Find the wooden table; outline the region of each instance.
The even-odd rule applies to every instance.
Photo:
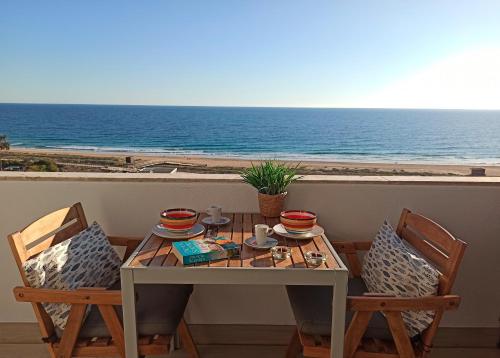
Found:
[[[242,244],[245,239],[253,236],[253,226],[262,222],[272,227],[280,220],[265,218],[258,214],[223,214],[231,219],[230,223],[222,227],[208,226],[204,234],[192,239],[210,235],[224,236],[242,245],[240,257],[187,266],[183,266],[171,251],[172,240],[160,238],[150,232],[121,268],[121,282],[126,350],[126,357],[137,358],[137,339],[134,284],[212,284],[287,285],[334,285],[331,345],[331,357],[342,357],[343,347],[348,271],[331,245],[325,235],[306,240],[286,239],[274,234],[280,245],[292,246],[292,255],[290,259],[276,262],[269,251],[254,250]],[[304,258],[304,253],[310,250],[320,250],[328,253],[327,261],[319,267],[309,267]],[[206,215],[200,214],[197,221],[200,222]]]

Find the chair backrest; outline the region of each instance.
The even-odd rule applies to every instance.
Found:
[[[25,286],[30,287],[29,282],[27,281],[23,267],[24,262],[50,247],[67,239],[87,228],[88,226],[81,203],[77,203],[69,207],[61,209],[46,215],[33,222],[23,229],[12,234],[8,235],[8,240],[20,273]],[[50,318],[45,311],[41,304],[33,304],[34,311],[39,323],[43,336],[49,338],[54,332],[54,327]]]
[[[453,284],[466,247],[466,243],[457,239],[445,229],[433,221],[421,215],[414,213],[407,209],[404,209],[401,216],[396,232],[401,237],[422,253],[441,273],[438,294],[443,295],[449,294]]]
[[[446,295],[450,293],[458,271],[467,244],[464,242],[455,238],[452,234],[438,224],[423,216],[412,212],[404,208],[397,229],[397,234],[408,242],[425,256],[441,273],[439,280],[438,295]],[[434,320],[431,324],[422,334],[423,351],[428,353],[432,347],[432,343],[440,323],[444,310],[441,309],[435,312]]]

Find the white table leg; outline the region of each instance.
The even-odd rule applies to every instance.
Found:
[[[121,281],[122,303],[124,330],[125,346],[126,358],[138,358],[137,332],[136,323],[135,300],[135,292],[133,278],[133,273],[131,269],[121,268]]]
[[[347,291],[348,271],[336,272],[336,276],[333,294],[332,313],[332,325],[330,357],[337,358],[342,358],[343,356],[344,333],[345,329],[345,315]]]

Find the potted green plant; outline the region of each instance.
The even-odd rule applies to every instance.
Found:
[[[287,193],[287,187],[301,177],[297,175],[297,170],[299,165],[293,166],[289,166],[281,162],[269,160],[257,165],[252,164],[250,167],[241,172],[241,176],[244,181],[257,189],[258,193],[259,208],[262,216],[269,217],[278,217],[283,209],[285,200]]]

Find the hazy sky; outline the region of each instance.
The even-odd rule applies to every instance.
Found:
[[[341,107],[460,108],[500,108],[500,0],[482,1],[457,1],[431,0],[427,1],[241,0],[146,0],[46,1],[0,0],[0,102],[90,103],[190,105]]]

